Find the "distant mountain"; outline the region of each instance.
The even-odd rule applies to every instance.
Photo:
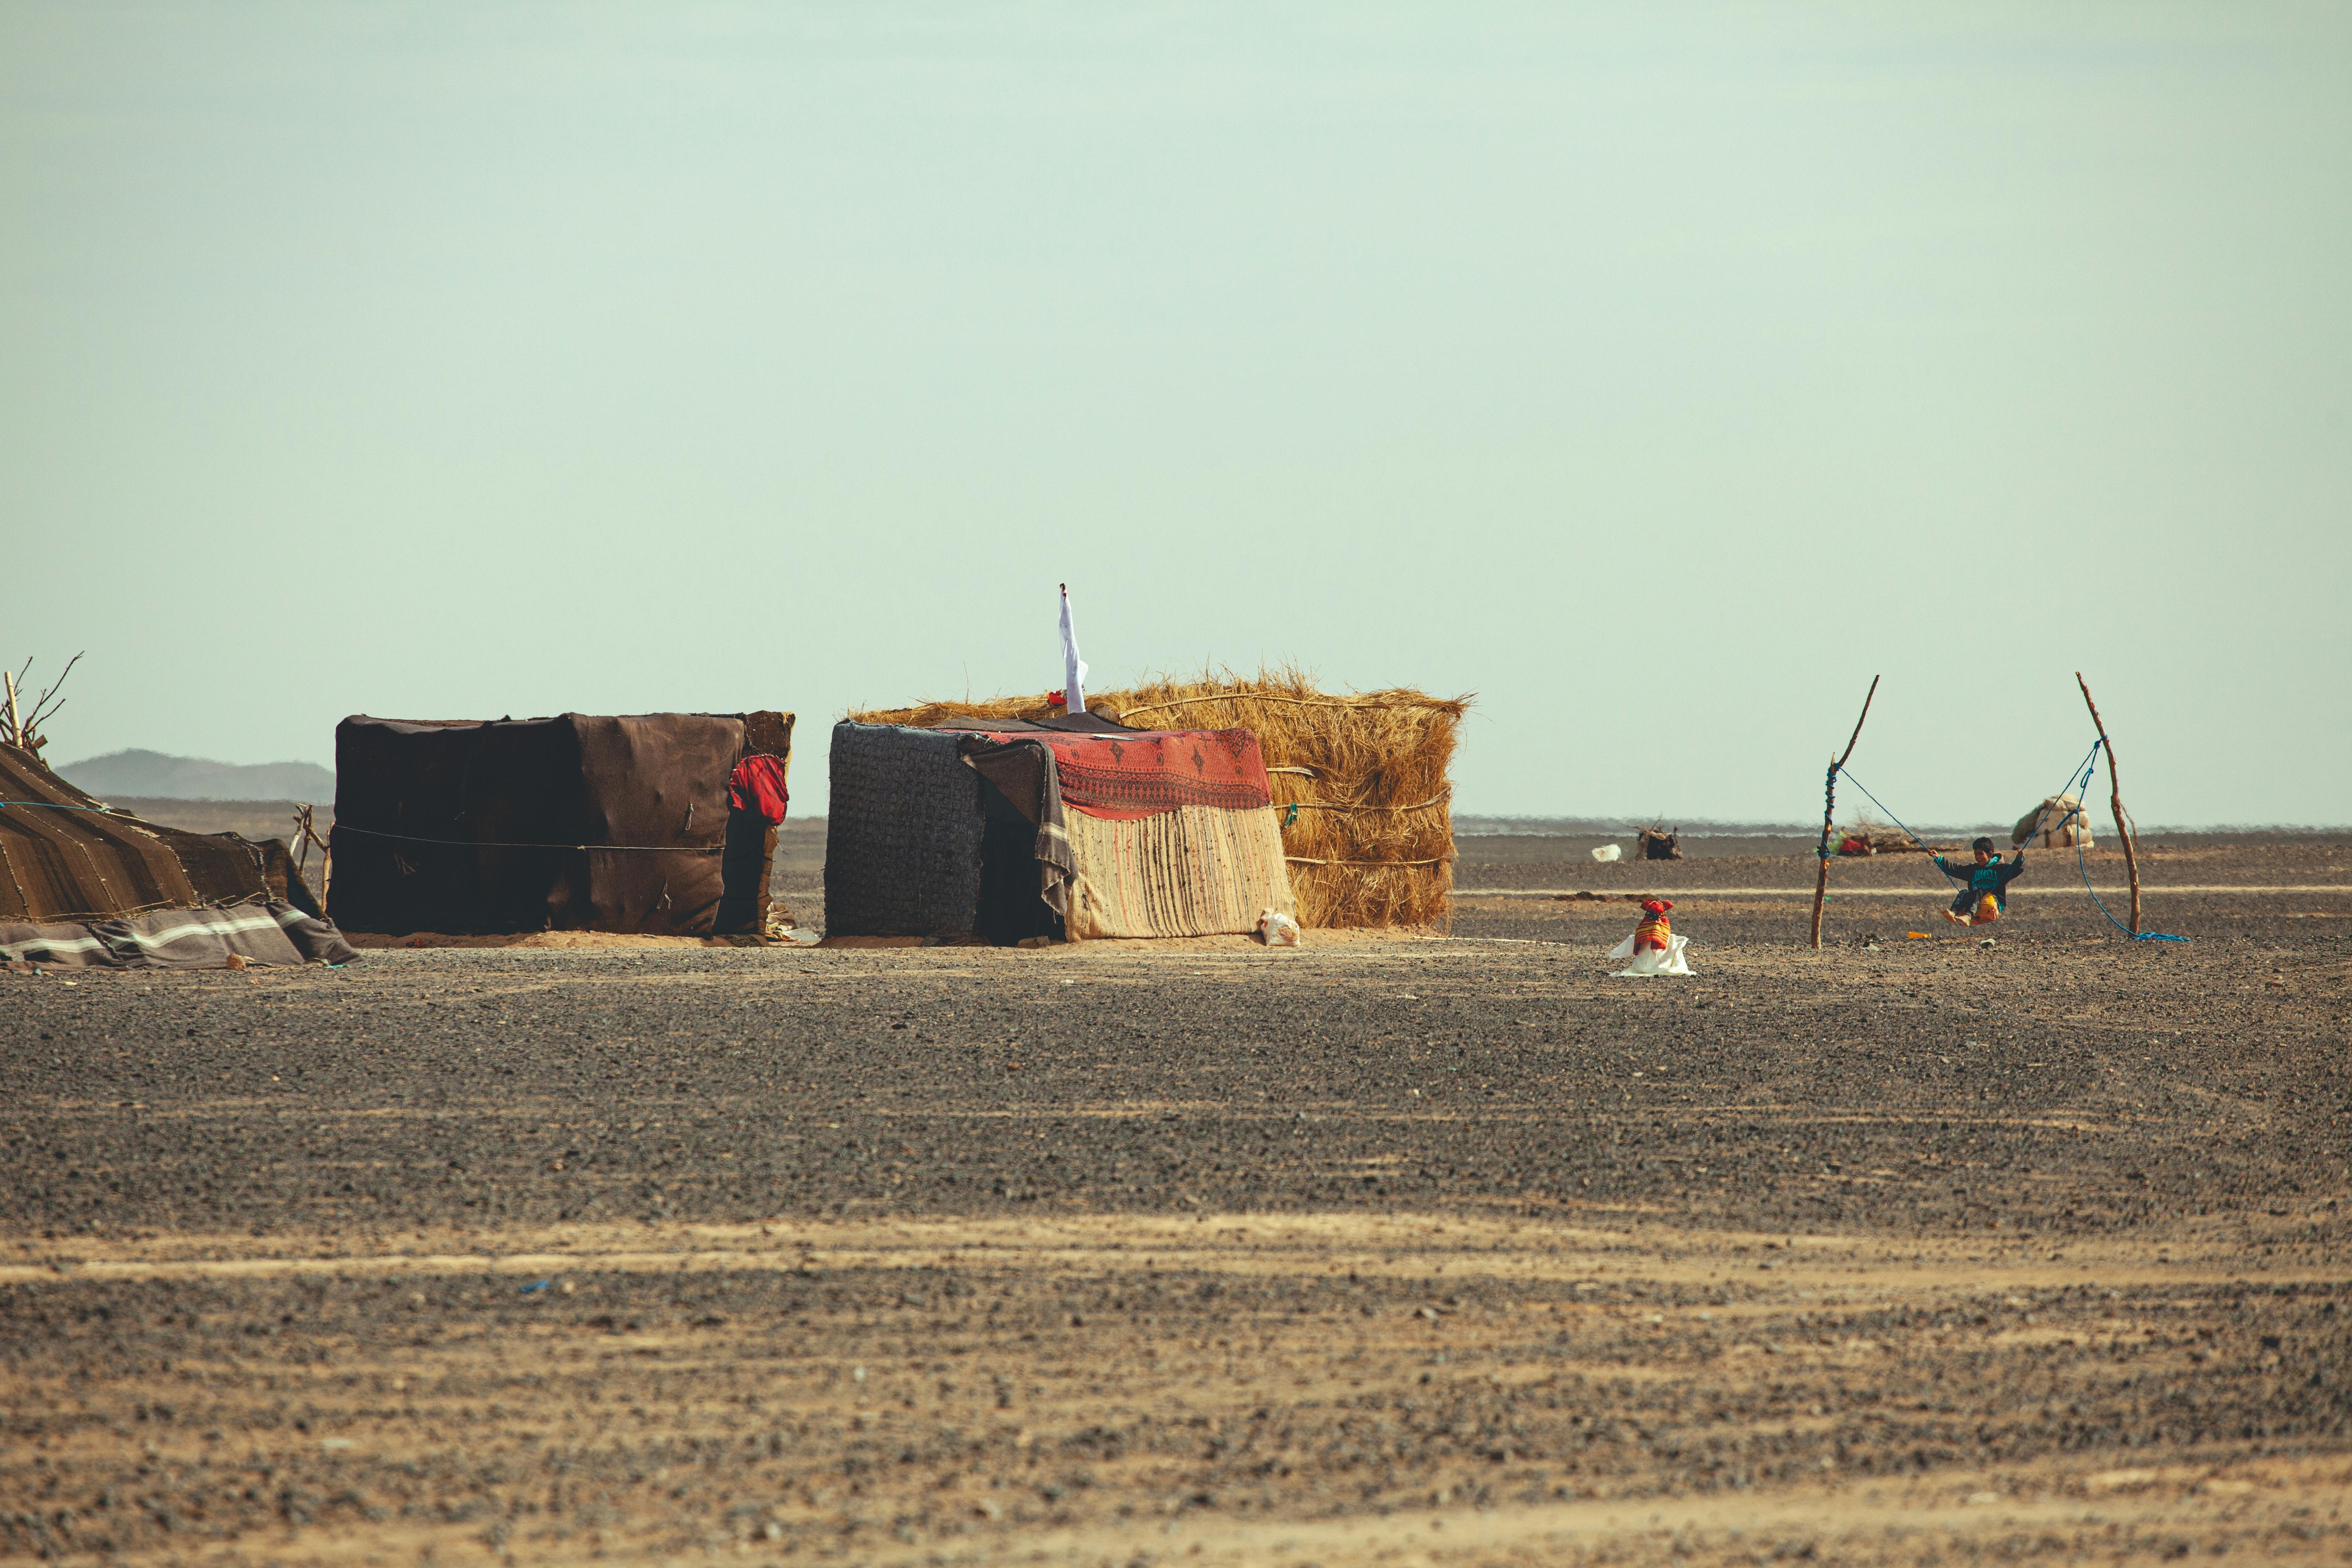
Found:
[[[334,773],[310,763],[290,762],[259,764],[236,764],[160,753],[145,750],[127,750],[58,766],[56,772],[79,787],[102,799],[113,796],[162,797],[197,800],[289,800],[331,804],[334,797]]]

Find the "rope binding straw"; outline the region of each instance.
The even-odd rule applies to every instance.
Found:
[[[1123,710],[1118,716],[1120,722],[1134,715],[1173,707],[1227,700],[1246,700],[1281,702],[1294,705],[1346,708],[1424,708],[1438,711],[1453,705],[1443,700],[1428,699],[1419,701],[1395,701],[1367,698],[1346,700],[1323,698],[1308,699],[1257,690],[1237,690],[1162,700]]]
[[[1401,805],[1362,805],[1340,802],[1314,802],[1277,803],[1273,809],[1288,809],[1294,813],[1298,810],[1316,809],[1357,812],[1399,812],[1426,809],[1444,803],[1451,797],[1449,788],[1439,795],[1422,802]]]

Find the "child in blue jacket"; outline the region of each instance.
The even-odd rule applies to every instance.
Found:
[[[1979,837],[1972,843],[1973,865],[1954,867],[1941,854],[1934,857],[1936,864],[1948,876],[1963,883],[1944,915],[1947,920],[1960,925],[1990,924],[2005,913],[2007,886],[2025,869],[2021,848],[2007,862],[2000,858],[1990,837]]]

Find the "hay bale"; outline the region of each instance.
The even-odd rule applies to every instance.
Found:
[[[1470,698],[1439,699],[1409,688],[1344,696],[1322,691],[1301,671],[1284,668],[1244,679],[1227,672],[1155,679],[1133,689],[1089,694],[1090,710],[1138,727],[1185,730],[1243,728],[1256,734],[1265,761],[1301,923],[1325,929],[1433,924],[1446,918],[1454,857],[1448,770]],[[929,702],[900,710],[853,711],[854,721],[920,727],[1011,719],[1042,720],[1060,711],[1042,695],[974,702]]]

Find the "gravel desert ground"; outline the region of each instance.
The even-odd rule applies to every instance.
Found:
[[[1801,946],[1811,860],[1783,852],[1600,868],[1572,844],[1467,840],[1452,931],[1268,951],[1240,941],[1045,949],[391,948],[340,972],[0,975],[0,1552],[74,1561],[447,1564],[547,1560],[1130,1564],[2145,1561],[2219,1555],[2338,1563],[2352,1555],[2352,1070],[2346,1035],[2352,874],[2341,839],[2149,849],[2148,919],[2190,944],[2119,942],[2058,856],[2038,864],[1990,948],[1934,921],[1937,886],[1916,856],[1840,868],[1825,950]],[[1696,977],[1617,981],[1601,956],[1647,890],[1675,898]],[[814,881],[788,865],[785,887],[815,919]]]

